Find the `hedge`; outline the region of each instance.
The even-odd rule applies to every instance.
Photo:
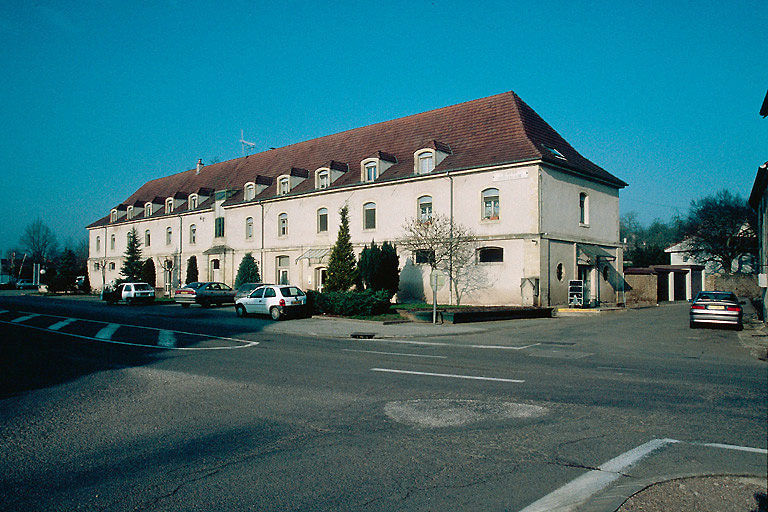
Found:
[[[369,316],[382,314],[387,312],[391,305],[391,295],[386,291],[368,291],[328,292],[320,293],[313,290],[307,290],[307,296],[308,309],[313,313],[326,314],[344,316]]]

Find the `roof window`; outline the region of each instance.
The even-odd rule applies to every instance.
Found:
[[[554,148],[550,146],[542,144],[542,147],[551,153],[556,157],[564,160],[566,159],[564,155],[561,152]]]

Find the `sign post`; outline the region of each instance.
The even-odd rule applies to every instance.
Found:
[[[430,275],[430,285],[432,289],[433,293],[433,318],[432,323],[436,325],[437,311],[437,291],[442,288],[445,284],[446,279],[444,274],[440,271],[436,269],[433,269]]]

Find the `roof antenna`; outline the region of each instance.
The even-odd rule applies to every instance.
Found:
[[[241,130],[241,139],[238,141],[241,142],[243,155],[247,155],[246,148],[252,153],[255,148],[256,144],[255,143],[244,140],[244,136],[242,128]]]

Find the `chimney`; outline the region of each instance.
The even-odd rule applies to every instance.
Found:
[[[203,167],[202,159],[198,159],[196,171],[196,175],[199,175],[200,172]]]

